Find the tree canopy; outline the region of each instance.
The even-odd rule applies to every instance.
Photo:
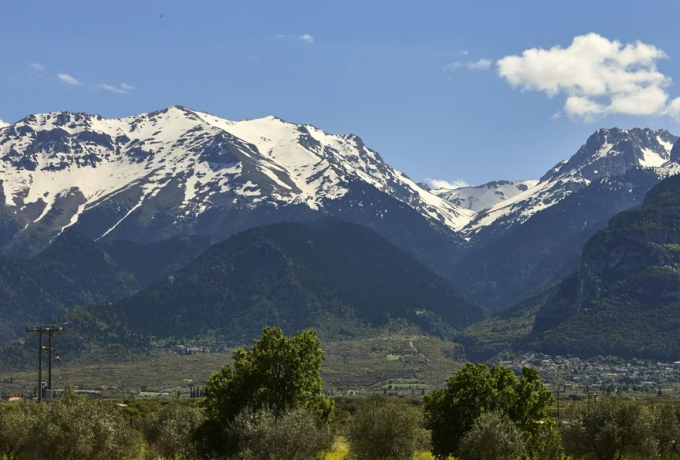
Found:
[[[261,338],[254,340],[253,347],[238,349],[234,354],[233,367],[228,364],[212,377],[205,388],[206,398],[201,404],[207,417],[197,432],[202,442],[212,454],[223,455],[231,453],[238,447],[235,439],[231,439],[226,433],[229,426],[243,410],[268,410],[277,418],[287,411],[297,409],[308,410],[321,422],[329,422],[334,408],[333,400],[324,396],[322,391],[321,366],[324,356],[319,340],[313,330],[301,332],[292,337],[286,337],[279,327],[264,327]]]
[[[425,396],[425,428],[432,430],[432,451],[436,458],[444,459],[455,454],[462,440],[481,416],[490,412],[496,412],[506,417],[514,423],[520,431],[528,435],[530,445],[532,437],[538,438],[546,426],[555,426],[547,414],[547,408],[554,400],[552,394],[543,385],[537,370],[526,366],[518,379],[510,368],[498,366],[489,367],[483,364],[476,365],[469,363],[447,381],[447,388],[434,391]]]

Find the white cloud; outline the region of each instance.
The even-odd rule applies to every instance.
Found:
[[[45,70],[45,67],[42,65],[37,63],[34,63],[30,64],[30,66],[33,70],[37,71],[41,71]]]
[[[444,72],[454,72],[460,68],[463,64],[459,62],[454,62],[446,65],[443,69]]]
[[[668,114],[677,118],[680,118],[680,97],[675,99],[668,105],[667,112]]]
[[[4,127],[9,125],[9,123],[4,122],[1,118],[0,121],[0,128]]]
[[[443,71],[451,73],[457,71],[461,66],[462,68],[462,63],[458,62],[452,62],[454,63],[450,63],[445,66],[444,65]]]
[[[427,178],[424,180],[429,184],[435,189],[455,189],[469,186],[470,184],[462,180],[458,180],[450,181]]]
[[[485,70],[489,69],[492,63],[491,60],[487,59],[478,59],[480,60],[473,62],[464,64],[470,69],[473,70]]]
[[[445,66],[443,70],[446,72],[454,72],[463,67],[465,67],[471,70],[488,70],[493,62],[488,59],[478,59],[480,60],[469,62],[456,62],[450,63]]]
[[[555,113],[554,113],[551,118],[554,120],[557,120],[561,118],[562,117],[562,113],[563,112],[559,111]]]
[[[119,86],[119,87],[103,83],[104,84],[97,84],[96,87],[103,90],[119,94],[127,94],[131,90],[135,88],[124,83]]]
[[[78,80],[71,76],[67,74],[57,74],[58,78],[63,82],[72,85],[76,86],[81,84]]]
[[[309,43],[314,43],[315,41],[313,37],[311,35],[307,34],[304,34],[300,36],[297,38],[301,41]]]
[[[611,114],[644,115],[661,115],[668,114],[680,116],[680,102],[674,101],[668,104],[669,96],[666,89],[672,84],[672,80],[657,69],[657,61],[668,57],[660,48],[637,41],[625,45],[616,40],[612,41],[595,33],[575,37],[568,48],[556,46],[548,50],[536,48],[526,50],[520,55],[506,56],[498,61],[498,73],[513,86],[522,90],[545,92],[550,98],[560,95],[566,96],[563,112],[572,117],[590,119]]]

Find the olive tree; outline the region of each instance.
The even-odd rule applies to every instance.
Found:
[[[175,402],[162,404],[156,412],[146,419],[143,428],[147,445],[146,456],[153,459],[157,458],[171,460],[189,460],[197,457],[195,446],[192,437],[202,418],[201,412],[186,404]]]
[[[527,451],[525,438],[515,424],[507,416],[497,412],[491,412],[480,417],[462,439],[455,458],[462,460],[516,460],[524,456]]]
[[[575,459],[617,460],[630,456],[654,456],[656,452],[656,443],[654,438],[652,418],[645,408],[632,401],[627,401],[612,397],[600,399],[597,404],[586,401],[574,404],[567,409],[559,427],[560,432],[566,453]]]
[[[19,460],[28,457],[34,439],[35,427],[37,423],[42,417],[45,407],[44,405],[33,405],[29,406],[23,404],[18,406],[0,407],[0,458],[4,458],[7,460]]]
[[[659,456],[662,458],[680,458],[680,407],[669,405],[664,405],[656,411],[654,415],[653,426],[654,434],[658,447]]]
[[[41,436],[35,436],[31,442],[30,457],[51,460],[114,460],[134,458],[139,454],[139,433],[132,429],[129,422],[114,404],[89,401],[68,390],[62,397],[57,399],[45,409],[45,413],[35,426],[35,431]]]
[[[255,412],[247,410],[238,415],[229,427],[230,435],[239,440],[239,458],[250,460],[314,460],[331,449],[335,438],[328,425],[322,422],[312,413],[304,409],[295,409],[278,415],[268,409]]]
[[[424,430],[423,425],[422,415],[419,409],[401,400],[387,397],[382,395],[372,395],[359,404],[352,420],[347,437],[350,455],[358,460],[406,460],[411,459],[417,450],[427,444],[428,433]]]

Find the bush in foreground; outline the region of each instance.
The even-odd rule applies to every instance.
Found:
[[[31,432],[38,434],[32,438],[28,457],[50,460],[118,460],[134,458],[140,453],[140,435],[132,427],[120,410],[110,403],[92,402],[67,390],[64,395],[46,407]]]
[[[193,433],[202,420],[202,413],[188,405],[177,402],[170,402],[160,406],[158,410],[145,421],[143,429],[147,445],[145,452],[147,458],[170,460],[190,460],[197,458],[197,451],[193,439]]]
[[[611,397],[602,399],[596,404],[586,401],[575,404],[568,408],[559,426],[566,453],[576,459],[617,460],[624,458],[655,458],[657,453],[657,445],[653,430],[653,419],[645,408],[632,401],[627,401]]]
[[[527,448],[524,437],[513,422],[506,416],[498,412],[494,412],[483,415],[461,441],[456,458],[460,460],[515,460],[522,457],[526,454]]]
[[[247,410],[238,415],[228,430],[230,436],[239,440],[240,453],[236,457],[245,460],[313,460],[321,457],[331,449],[334,441],[334,436],[327,424],[320,422],[315,415],[304,409],[295,409],[282,414],[277,418],[273,411],[266,410],[255,412]]]
[[[362,403],[360,403],[351,423],[348,434],[349,451],[351,456],[359,460],[410,460],[418,449],[426,447],[429,434],[423,428],[422,416],[418,408],[408,404],[402,400],[394,399],[381,395],[368,396]]]

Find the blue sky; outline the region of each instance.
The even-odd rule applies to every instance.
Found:
[[[678,1],[459,1],[341,0],[289,1],[283,0],[213,1],[145,0],[91,1],[46,0],[6,3],[2,10],[0,78],[0,119],[11,123],[31,113],[60,110],[93,112],[109,117],[125,116],[179,104],[231,119],[253,118],[272,114],[294,122],[313,124],[329,132],[357,134],[391,164],[418,180],[428,178],[477,184],[492,180],[537,178],[557,162],[572,155],[593,131],[603,126],[664,128],[680,135],[680,98],[680,53],[677,26],[680,8]],[[528,49],[550,50],[557,45],[563,49],[523,54]]]

